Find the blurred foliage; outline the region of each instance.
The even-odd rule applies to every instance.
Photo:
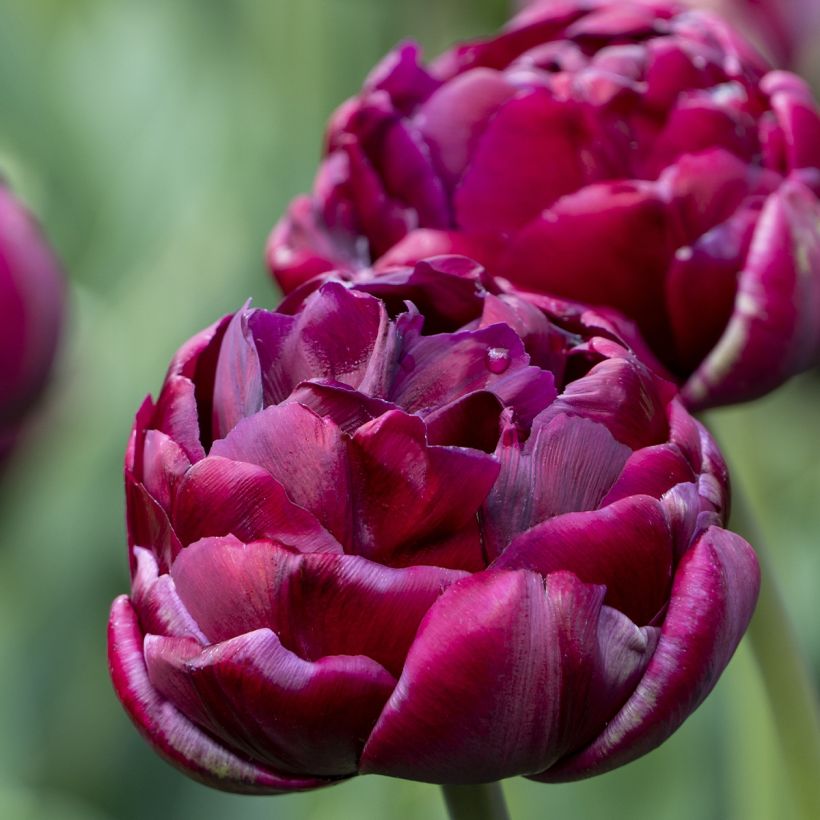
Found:
[[[266,234],[292,195],[310,186],[327,114],[357,87],[378,58],[401,38],[414,37],[431,56],[456,39],[491,31],[504,17],[504,0],[225,0],[0,0],[0,167],[40,216],[63,260],[72,282],[71,322],[55,383],[15,458],[0,479],[0,815],[5,820],[185,818],[444,818],[443,802],[433,786],[368,777],[312,794],[263,799],[223,795],[191,782],[160,761],[132,728],[111,691],[106,669],[105,628],[110,601],[127,587],[120,464],[132,416],[146,392],[157,388],[171,354],[186,337],[251,296],[264,307],[278,300],[261,263]],[[515,779],[505,785],[513,818],[618,818],[662,820],[788,818],[790,810],[777,744],[748,649],[744,646],[706,705],[660,750],[618,772],[578,784],[550,787]],[[757,404],[715,414],[712,419],[761,514],[800,637],[818,669],[820,638],[815,599],[820,569],[820,428],[816,421],[820,380],[809,375]]]

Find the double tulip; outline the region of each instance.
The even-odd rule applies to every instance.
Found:
[[[0,459],[8,453],[18,436],[25,417],[43,389],[55,354],[64,312],[64,282],[58,263],[32,217],[4,185],[0,182]]]
[[[273,272],[286,292],[323,270],[381,272],[440,252],[466,254],[517,287],[617,309],[634,321],[692,409],[759,397],[820,359],[820,117],[806,84],[795,75],[774,70],[717,17],[668,3],[633,0],[561,0],[531,4],[496,37],[459,46],[425,67],[414,44],[401,45],[372,72],[360,94],[343,105],[330,120],[325,152],[312,195],[298,198],[270,237],[268,257]]]
[[[707,431],[685,411],[672,386],[636,357],[625,343],[629,326],[607,314],[546,297],[523,298],[464,257],[437,257],[351,284],[326,276],[295,292],[274,313],[246,306],[189,341],[174,358],[156,401],[147,400],[136,417],[125,466],[132,589],[113,604],[109,630],[110,663],[116,691],[136,725],[161,754],[196,778],[223,789],[265,793],[312,788],[365,772],[439,783],[476,783],[522,774],[541,781],[571,780],[607,771],[647,752],[666,738],[707,695],[747,627],[757,592],[759,570],[749,545],[726,529],[727,479],[724,463]]]

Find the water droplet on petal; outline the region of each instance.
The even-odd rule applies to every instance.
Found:
[[[510,364],[510,355],[508,349],[495,347],[488,349],[487,356],[487,366],[490,371],[495,374],[500,374],[506,371]]]

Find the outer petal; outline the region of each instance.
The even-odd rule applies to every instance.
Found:
[[[310,661],[329,655],[362,655],[371,657],[398,677],[420,621],[432,604],[448,586],[466,574],[424,565],[399,569],[388,568],[357,556],[323,554],[299,555],[266,541],[244,544],[233,538],[211,538],[192,545],[182,552],[170,571],[180,599],[212,644],[265,627],[275,631],[285,646]]]
[[[219,744],[186,718],[157,692],[149,681],[143,655],[143,637],[134,611],[127,597],[119,596],[112,606],[108,632],[109,669],[116,692],[128,714],[140,732],[163,758],[200,782],[227,791],[256,794],[271,794],[315,788],[333,782],[316,778],[294,777],[280,774],[267,767],[249,762]]]
[[[312,772],[331,777],[354,775],[361,748],[395,684],[395,679],[375,661],[362,656],[328,656],[315,662],[305,661],[285,648],[270,629],[263,629],[202,649],[191,640],[150,636],[145,637],[145,660],[150,680],[162,694],[171,699],[184,714],[254,760],[294,774]]]
[[[361,771],[439,783],[478,783],[534,771],[556,759],[586,726],[590,708],[605,720],[622,703],[651,646],[646,635],[635,630],[627,638],[632,647],[622,654],[609,648],[619,672],[607,675],[599,646],[602,590],[583,584],[566,572],[543,579],[534,573],[488,571],[456,583],[440,598],[427,616],[410,651],[402,676],[374,729],[361,757]],[[627,630],[607,630],[610,637],[627,634]]]
[[[670,530],[660,503],[647,496],[634,496],[617,502],[600,510],[563,514],[550,519],[516,537],[494,563],[493,567],[503,569],[530,569],[543,575],[562,570],[573,572],[583,582],[606,586],[606,603],[620,610],[637,624],[649,624],[667,601],[673,565],[673,546]]]
[[[732,317],[719,342],[683,388],[684,399],[690,407],[699,408],[751,399],[762,395],[780,384],[793,374],[810,366],[820,358],[820,234],[816,227],[820,218],[820,203],[806,185],[791,179],[769,198],[761,214],[745,267],[741,273]]]
[[[656,651],[641,681],[630,698],[601,734],[588,746],[541,773],[536,779],[547,781],[574,780],[611,770],[648,752],[665,740],[707,696],[730,659],[748,625],[755,605],[759,583],[759,569],[753,551],[738,535],[713,526],[704,533],[692,549],[681,558],[674,582],[669,606]]]

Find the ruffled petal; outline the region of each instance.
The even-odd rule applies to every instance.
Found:
[[[559,415],[576,415],[602,424],[610,431],[615,439],[634,450],[665,442],[669,432],[664,410],[669,398],[666,394],[663,383],[649,370],[632,358],[623,357],[607,359],[594,366],[585,376],[568,384],[564,391],[542,414],[541,419],[544,423]]]
[[[189,640],[148,635],[145,639],[145,660],[150,681],[159,693],[171,700],[181,712],[251,760],[287,773],[302,774],[312,772],[321,777],[343,777],[355,774],[361,748],[397,681],[377,662],[362,656],[327,656],[315,662],[303,660],[285,648],[270,629],[261,629],[202,649]]]
[[[121,595],[113,603],[108,630],[109,669],[115,690],[127,713],[140,732],[164,759],[198,781],[226,791],[255,794],[272,794],[316,788],[332,781],[306,777],[291,777],[245,759],[221,745],[185,717],[156,691],[149,680],[143,654],[143,636],[135,613],[127,597]]]
[[[638,496],[624,499],[599,510],[557,515],[516,537],[493,564],[494,569],[529,569],[544,575],[562,570],[573,572],[582,582],[606,586],[606,603],[624,613],[637,624],[649,624],[663,607],[668,598],[673,562],[673,545],[670,531],[663,509],[658,501],[647,496]]]
[[[364,655],[377,661],[394,675],[399,676],[407,652],[423,616],[443,591],[465,573],[424,565],[395,570],[353,555],[299,555],[269,542],[242,543],[233,538],[211,539],[191,545],[179,555],[171,571],[179,597],[212,644],[265,627],[275,631],[284,645],[305,659],[316,660],[329,655]]]
[[[466,448],[431,446],[427,444],[425,426],[421,419],[398,411],[392,411],[360,428],[353,437],[350,450],[353,475],[353,504],[355,508],[356,551],[374,560],[391,564],[400,551],[412,555],[414,548],[458,532],[472,521],[498,474],[499,466],[494,456]],[[480,542],[476,546],[480,557]]]
[[[603,425],[581,418],[566,416],[558,416],[551,419],[537,419],[528,440],[522,445],[509,427],[502,437],[496,452],[501,465],[500,473],[487,498],[483,511],[487,555],[492,559],[502,552],[514,537],[553,516],[597,508],[621,472],[630,454],[630,448],[617,442]]]
[[[243,462],[211,456],[193,466],[179,487],[173,518],[174,527],[184,544],[190,544],[204,537],[232,535],[244,541],[266,538],[301,552],[325,551],[340,552],[342,547],[312,514],[289,499],[283,486],[261,467]]]
[[[656,650],[643,677],[631,697],[598,737],[588,746],[539,775],[537,779],[547,782],[574,780],[611,770],[648,752],[663,742],[708,695],[734,652],[751,618],[759,586],[759,569],[753,552],[747,543],[731,532],[713,527],[704,533],[692,549],[683,556],[676,572],[669,605]]]
[[[291,502],[307,510],[344,545],[350,544],[351,525],[349,502],[349,469],[342,431],[330,417],[322,417],[301,404],[290,403],[269,407],[238,424],[225,439],[215,442],[211,451],[211,455],[259,466],[269,473],[284,488]],[[219,533],[199,531],[204,535],[214,535]]]

